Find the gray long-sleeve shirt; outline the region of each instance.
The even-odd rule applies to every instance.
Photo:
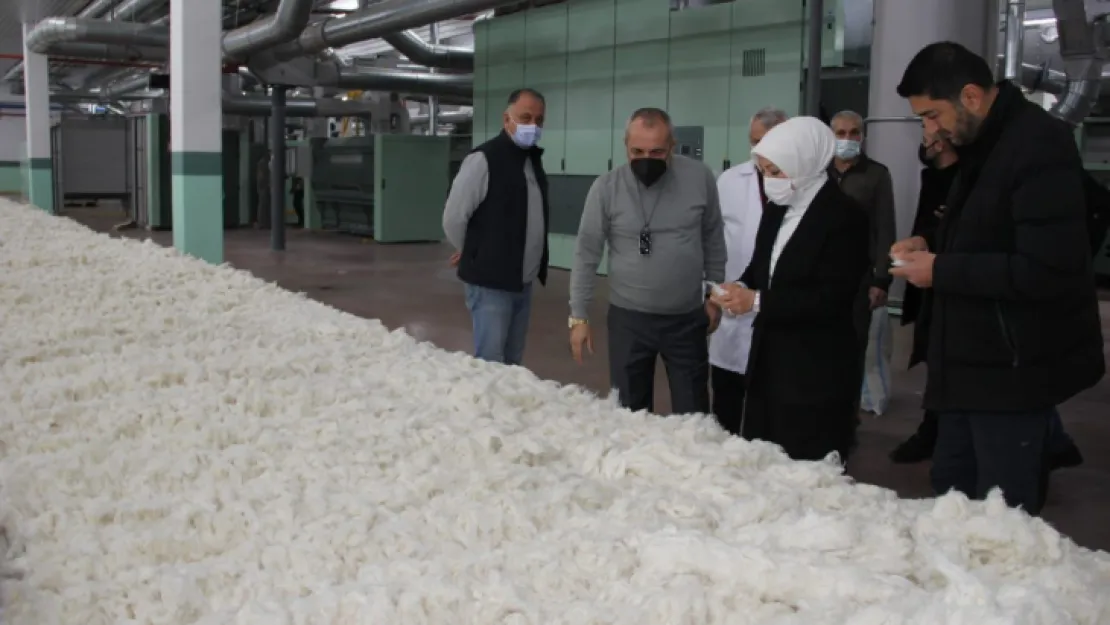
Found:
[[[452,184],[443,217],[443,228],[447,239],[457,250],[462,251],[470,218],[486,196],[489,177],[488,162],[482,152],[474,152],[465,157]],[[525,248],[522,272],[523,284],[528,284],[537,278],[541,266],[544,247],[544,223],[542,194],[530,159],[525,159],[524,171],[528,189],[527,207],[520,208],[528,211]]]
[[[570,284],[571,316],[585,319],[593,296],[596,274],[606,243],[609,247],[610,303],[621,308],[655,314],[676,314],[689,312],[704,304],[704,280],[722,282],[725,278],[726,249],[716,181],[712,171],[702,162],[674,154],[667,172],[652,187],[643,187],[627,163],[599,177],[588,192],[578,234]],[[640,235],[646,226],[651,234],[651,255],[640,255]]]

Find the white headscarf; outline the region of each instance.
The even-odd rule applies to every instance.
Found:
[[[753,155],[758,155],[774,163],[792,182],[795,192],[789,203],[790,207],[805,210],[828,180],[827,169],[835,154],[835,136],[831,129],[817,118],[802,116],[792,118],[772,128],[752,150]]]

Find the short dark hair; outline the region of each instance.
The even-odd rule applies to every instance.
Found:
[[[539,100],[542,104],[547,105],[544,96],[537,90],[530,88],[520,88],[511,92],[508,98],[507,104],[510,105],[514,104],[519,100],[522,95],[529,95]]]
[[[987,89],[991,88],[995,83],[991,68],[984,59],[960,44],[946,41],[929,44],[917,53],[909,63],[897,88],[898,95],[903,98],[922,96],[935,100],[956,101],[965,86],[971,84]]]

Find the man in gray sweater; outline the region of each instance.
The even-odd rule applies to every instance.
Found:
[[[584,350],[593,352],[589,313],[597,270],[607,243],[609,247],[610,304],[607,322],[611,385],[617,389],[621,405],[630,409],[654,411],[654,376],[657,356],[662,356],[667,372],[674,414],[709,412],[707,334],[715,329],[721,312],[707,300],[706,281],[718,283],[725,279],[726,246],[715,178],[711,170],[701,162],[672,153],[675,144],[670,116],[659,108],[638,109],[627,124],[625,143],[629,162],[597,178],[587,196],[579,229],[570,286],[570,341],[573,357],[581,364]]]

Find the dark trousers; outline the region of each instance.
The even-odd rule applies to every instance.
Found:
[[[1047,454],[1060,454],[1075,446],[1075,442],[1064,429],[1058,410],[1053,410],[1049,427],[1049,435],[1047,441]],[[938,420],[936,412],[927,410],[915,435],[927,441],[930,445],[934,445],[938,435]]]
[[[746,390],[745,375],[711,365],[710,376],[712,395],[712,412],[722,428],[734,435],[740,436]]]
[[[980,413],[958,412],[937,412],[937,441],[934,451],[931,478],[934,489],[939,495],[955,489],[973,499],[982,499],[994,488],[1000,488],[1008,505],[1023,508],[1026,512],[1036,515],[1042,510],[1047,482],[1046,457],[1053,419],[1059,417],[1054,408],[1031,412]]]
[[[672,412],[676,414],[709,413],[708,318],[702,307],[688,313],[669,315],[644,313],[610,306],[607,319],[610,374],[611,385],[618,391],[620,405],[635,411],[644,410],[654,412],[654,383],[656,359],[661,356],[665,365],[671,394]]]

